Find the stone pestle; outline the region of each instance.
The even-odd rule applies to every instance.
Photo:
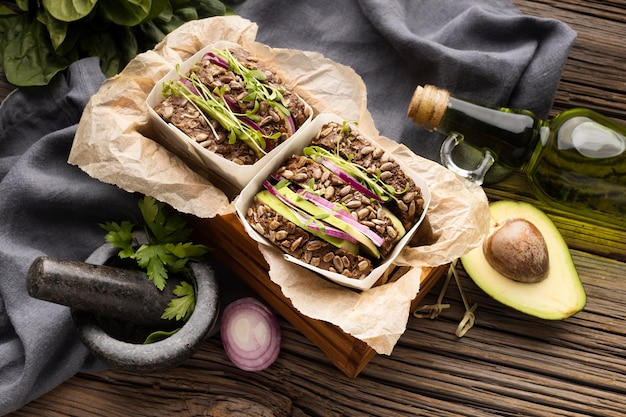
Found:
[[[139,325],[154,326],[162,325],[166,320],[160,318],[169,301],[174,297],[173,290],[181,281],[175,277],[170,277],[163,292],[156,288],[153,282],[149,280],[146,273],[139,270],[125,269],[104,265],[96,265],[77,261],[63,260],[45,256],[40,256],[33,261],[27,275],[27,289],[32,297],[71,307],[76,310],[85,311],[102,316],[119,319]]]

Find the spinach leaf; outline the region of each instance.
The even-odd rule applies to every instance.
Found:
[[[213,16],[226,14],[226,7],[221,1],[217,0],[191,0],[190,2],[192,6],[196,9],[199,17],[202,18]]]
[[[62,56],[56,54],[52,45],[45,26],[38,21],[34,20],[23,25],[23,29],[14,34],[15,36],[4,45],[3,68],[6,77],[9,82],[16,85],[30,85],[35,86],[48,84],[52,77],[78,59],[78,53],[74,50]],[[26,16],[21,19],[26,20]]]
[[[138,41],[145,45],[146,44],[151,44],[155,45],[159,42],[165,37],[165,33],[157,26],[154,20],[143,23],[136,27],[134,31]]]
[[[80,41],[82,50],[86,52],[89,56],[98,56],[100,59],[100,66],[106,77],[110,77],[118,73],[138,52],[138,46],[136,38],[130,28],[126,27],[117,27],[115,32],[107,31],[85,31]]]
[[[56,19],[61,21],[70,22],[78,20],[88,15],[94,8],[98,2],[98,0],[40,0],[45,10],[46,10]]]
[[[0,5],[0,15],[5,15],[3,16],[10,15],[15,15],[16,13],[16,12],[5,5],[1,4]]]
[[[29,11],[29,0],[16,0],[16,6],[20,9],[24,11]]]
[[[152,2],[151,0],[100,0],[99,5],[99,11],[104,19],[123,26],[134,26],[139,24],[147,18],[151,10]]]
[[[67,68],[72,62],[87,56],[99,56],[102,69],[106,76],[114,75],[139,53],[152,48],[166,35],[187,21],[219,15],[230,14],[231,10],[218,0],[18,0],[0,4],[0,63],[8,81],[17,86],[46,85],[55,74]]]
[[[67,36],[68,22],[59,20],[55,18],[46,10],[44,10],[40,12],[39,11],[37,20],[44,25],[45,25],[49,33],[53,48],[58,51],[60,47],[65,41]]]
[[[167,9],[171,10],[170,0],[152,0],[152,4],[149,12],[147,16],[142,23],[152,20],[163,13]]]

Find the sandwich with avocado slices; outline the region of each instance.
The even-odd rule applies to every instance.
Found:
[[[424,201],[421,189],[389,153],[360,134],[353,124],[330,122],[325,124],[309,145],[304,148],[302,154],[291,156],[263,182],[263,189],[258,192],[246,212],[246,220],[256,231],[286,253],[312,266],[356,279],[364,279],[392,251],[397,243],[420,219],[424,210]]]

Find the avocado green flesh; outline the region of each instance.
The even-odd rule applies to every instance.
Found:
[[[256,197],[262,202],[282,216],[296,225],[306,230],[310,233],[320,238],[337,247],[345,250],[351,253],[358,254],[358,245],[346,240],[326,235],[326,234],[307,228],[295,215],[290,208],[267,190],[264,190],[257,193]]]
[[[298,194],[287,187],[277,188],[278,192],[284,195],[287,199],[312,216],[317,217],[329,224],[347,233],[358,241],[367,253],[376,259],[380,258],[380,252],[374,243],[366,236],[349,224],[334,216],[298,195]]]
[[[560,320],[571,316],[583,309],[586,303],[586,294],[579,278],[568,247],[557,228],[543,212],[528,203],[507,201],[500,201],[490,204],[492,227],[502,224],[508,219],[523,218],[534,224],[539,230],[546,241],[549,257],[548,275],[544,280],[536,283],[517,282],[502,275],[490,265],[484,255],[482,245],[461,257],[462,264],[471,279],[486,293],[496,300],[526,314],[549,320]]]
[[[406,230],[404,226],[400,220],[386,207],[383,206],[382,209],[385,214],[390,220],[393,224],[395,228],[398,232],[398,235],[397,240],[399,240],[406,235]]]

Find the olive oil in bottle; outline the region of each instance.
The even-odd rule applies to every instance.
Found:
[[[417,87],[409,107],[408,115],[416,124],[449,136],[442,149],[442,160],[447,167],[463,174],[469,179],[480,182],[486,170],[466,171],[457,168],[450,154],[459,138],[486,153],[482,168],[488,168],[494,161],[505,167],[522,171],[529,177],[535,195],[539,199],[561,211],[575,213],[601,223],[608,223],[626,230],[626,127],[590,110],[578,108],[565,111],[548,121],[542,120],[529,111],[484,106],[455,97],[445,90],[428,85]]]

